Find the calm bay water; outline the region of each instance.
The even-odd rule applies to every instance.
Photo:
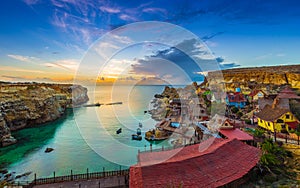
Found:
[[[123,105],[103,105],[99,107],[78,108],[73,110],[68,110],[67,114],[59,120],[34,128],[30,128],[18,131],[13,135],[19,140],[18,144],[0,149],[0,163],[6,167],[10,171],[19,174],[26,172],[31,172],[36,173],[38,177],[43,177],[52,176],[54,170],[57,175],[69,174],[71,169],[76,173],[84,173],[88,167],[90,172],[95,171],[102,171],[103,167],[107,170],[118,170],[121,164],[123,169],[135,163],[138,150],[144,150],[145,146],[149,149],[149,142],[145,140],[139,141],[131,140],[131,134],[135,133],[140,121],[143,125],[142,129],[143,133],[153,127],[156,123],[148,114],[144,114],[144,111],[149,109],[151,99],[152,101],[154,94],[163,92],[164,86],[136,86],[132,88],[128,86],[98,86],[94,88],[89,86],[89,95],[90,99],[89,103],[99,102],[104,104],[112,102],[123,102]],[[159,148],[163,145],[166,147],[170,146],[169,140],[164,142],[153,145],[153,148]],[[53,152],[49,153],[44,152],[47,147],[55,148]],[[122,127],[122,133],[117,135],[116,130]],[[31,174],[29,179],[33,179],[33,174]]]

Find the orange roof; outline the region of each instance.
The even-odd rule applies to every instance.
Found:
[[[239,129],[235,129],[237,128],[233,129],[220,129],[219,132],[223,135],[229,139],[233,139],[235,138],[242,141],[251,140],[253,140],[253,136],[251,136],[245,132]]]
[[[181,184],[185,187],[217,187],[222,186],[241,178],[245,175],[256,165],[259,160],[261,151],[259,149],[248,145],[236,139],[225,139],[211,138],[201,143],[169,151],[167,151],[140,153],[138,157],[140,160],[139,164],[130,167],[130,187],[163,187],[174,186],[176,187]]]

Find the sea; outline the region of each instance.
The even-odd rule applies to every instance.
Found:
[[[89,86],[88,89],[89,100],[88,104],[100,102],[101,107],[84,107],[72,109],[68,109],[65,115],[57,120],[46,124],[13,132],[13,136],[18,140],[17,144],[0,149],[0,160],[1,168],[4,168],[15,175],[31,172],[31,174],[23,179],[32,180],[35,173],[37,177],[52,177],[55,171],[55,176],[64,175],[69,175],[72,169],[73,174],[89,172],[103,171],[125,169],[137,162],[137,155],[139,151],[150,150],[150,143],[143,138],[141,141],[131,140],[131,135],[135,133],[141,122],[142,126],[142,137],[147,130],[154,128],[157,122],[151,118],[151,115],[145,112],[154,107],[152,103],[155,94],[162,92],[165,86]],[[152,143],[152,149],[157,149],[162,147],[171,147],[171,140]],[[49,153],[44,153],[47,147],[55,149]],[[110,105],[105,105],[112,102],[122,102],[122,104]],[[122,127],[122,131],[119,135],[115,132]]]

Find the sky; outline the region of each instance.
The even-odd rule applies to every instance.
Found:
[[[220,0],[176,1],[160,0],[155,1],[119,0],[114,1],[92,0],[12,0],[1,2],[0,21],[0,80],[7,81],[69,82],[73,81],[77,71],[85,75],[79,78],[99,82],[103,84],[113,82],[117,79],[123,82],[135,81],[134,82],[150,83],[159,81],[176,82],[183,80],[199,81],[203,72],[209,70],[204,67],[198,68],[194,62],[194,57],[202,59],[205,65],[207,60],[202,53],[212,54],[215,64],[221,69],[241,67],[251,67],[299,64],[300,60],[299,52],[300,38],[300,2],[295,0],[276,0],[272,1],[256,0]],[[169,35],[174,35],[173,29],[163,26],[155,30],[149,26],[138,27],[138,23],[146,21],[156,21],[177,26],[180,31],[190,32],[196,36],[197,40],[178,34],[173,39],[179,39],[170,46],[168,39]],[[89,51],[97,50],[98,55],[103,57],[103,53],[110,53],[109,49],[114,51],[108,62],[104,62],[100,57],[88,59]],[[90,72],[83,67],[88,67],[97,71],[97,78],[91,78]],[[191,57],[176,48],[182,46],[191,53]],[[88,60],[95,62],[92,64],[83,64]],[[157,40],[151,42],[149,38]],[[140,44],[136,41],[145,41]],[[79,68],[85,70],[80,72]]]

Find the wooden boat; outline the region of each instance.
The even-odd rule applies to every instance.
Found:
[[[145,137],[146,140],[151,142],[154,141],[162,141],[167,139],[170,137],[160,137],[158,138],[154,136],[150,136],[152,137]]]
[[[141,135],[133,134],[132,135],[132,140],[140,140],[138,141],[142,140],[142,136]]]
[[[122,128],[119,128],[116,132],[116,134],[120,134],[122,132]]]

